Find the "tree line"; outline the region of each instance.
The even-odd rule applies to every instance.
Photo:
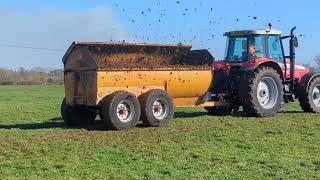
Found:
[[[64,74],[62,69],[49,70],[44,68],[37,67],[30,69],[20,68],[16,70],[12,70],[4,68],[0,68],[0,85],[37,85],[56,84],[63,84],[64,78]]]

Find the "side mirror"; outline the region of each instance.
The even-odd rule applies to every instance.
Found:
[[[294,37],[293,40],[294,47],[298,47],[299,45],[298,38],[296,37]]]
[[[294,43],[292,44],[294,47],[298,47],[299,45],[297,37],[294,35],[294,31],[296,30],[296,27],[293,27],[291,30],[291,41],[294,41],[290,43]]]

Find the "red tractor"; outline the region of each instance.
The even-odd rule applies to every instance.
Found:
[[[285,105],[298,99],[302,108],[305,112],[320,113],[320,72],[312,70],[305,66],[296,64],[295,55],[295,48],[299,46],[297,38],[294,34],[296,27],[292,28],[290,36],[282,36],[281,30],[269,29],[265,30],[249,30],[228,32],[224,34],[227,38],[227,44],[225,60],[214,62],[215,72],[215,77],[211,91],[213,101],[223,101],[231,105],[227,107],[210,107],[206,108],[210,114],[217,115],[221,115],[230,114],[232,111],[237,110],[242,106],[247,115],[251,116],[262,117],[274,116],[277,113],[282,110]],[[289,39],[290,45],[290,55],[286,57],[282,40]]]

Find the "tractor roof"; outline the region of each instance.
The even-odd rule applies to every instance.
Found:
[[[233,31],[227,32],[223,35],[226,36],[233,36],[250,35],[280,35],[283,33],[279,30],[273,29],[260,29],[256,30],[245,30]]]

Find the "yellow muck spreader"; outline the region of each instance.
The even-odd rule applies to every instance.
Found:
[[[143,122],[145,126],[157,127],[165,125],[174,117],[174,107],[217,106],[227,106],[227,103],[210,101],[210,95],[209,91],[213,80],[213,63],[214,59],[207,50],[191,51],[191,46],[175,45],[155,45],[115,43],[73,43],[63,58],[65,77],[65,99],[62,104],[61,111],[64,121],[69,125],[82,125],[88,123],[93,122],[98,113],[106,128],[117,130],[127,129],[135,127],[139,120]]]

